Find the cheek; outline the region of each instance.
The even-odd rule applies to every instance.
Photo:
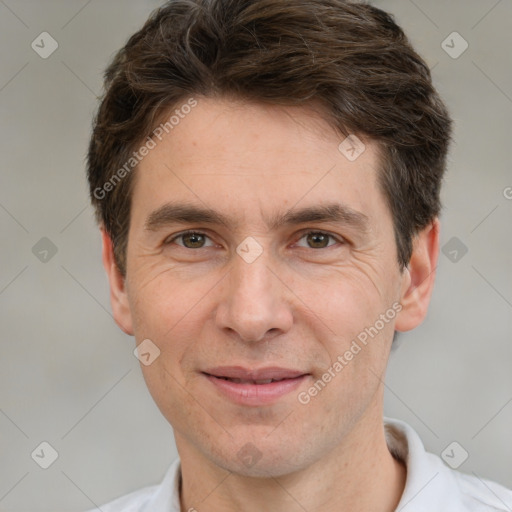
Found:
[[[368,277],[352,270],[332,276],[322,287],[313,287],[304,283],[304,293],[309,290],[314,313],[310,313],[311,323],[315,330],[316,343],[309,346],[315,351],[319,372],[315,377],[315,382],[323,381],[310,390],[314,407],[324,409],[325,414],[333,406],[339,408],[340,413],[331,418],[333,422],[346,421],[372,399],[379,386],[386,367],[393,335],[396,312],[391,302],[381,296]],[[323,397],[316,398],[315,393]],[[324,380],[328,381],[323,388]]]
[[[199,404],[200,400],[200,395],[195,397],[193,392],[188,391],[190,388],[189,383],[183,381],[171,365],[167,365],[166,356],[163,352],[158,359],[151,365],[142,367],[142,373],[148,389],[155,403],[163,415],[173,427],[179,430],[186,430],[191,425],[197,422],[197,418],[201,416],[202,411]]]
[[[198,324],[198,317],[204,308],[203,300],[208,294],[213,285],[213,278],[190,281],[178,278],[173,268],[154,268],[141,270],[132,281],[129,290],[129,299],[134,319],[134,327],[136,338],[145,337],[154,337],[156,343],[162,343],[170,337],[180,339],[177,333]]]
[[[160,354],[150,366],[141,365],[143,375],[151,395],[166,417],[172,416],[175,410],[183,410],[183,404],[188,402],[192,397],[183,390],[191,388],[190,378],[194,378],[199,356],[210,346],[204,332],[209,326],[211,292],[212,286],[209,279],[184,283],[169,271],[157,273],[153,278],[141,280],[140,286],[136,287],[134,282],[131,305],[134,315],[134,332],[138,343],[145,339],[149,339],[160,349]],[[207,356],[202,357],[207,360]]]
[[[328,333],[330,338],[341,338],[346,341],[357,336],[361,330],[373,324],[391,305],[392,293],[387,293],[382,283],[377,281],[374,277],[352,266],[351,268],[340,269],[323,276],[305,277],[299,281],[295,280],[293,284],[296,295],[302,299],[304,304],[301,308],[305,317],[309,317],[318,327]]]

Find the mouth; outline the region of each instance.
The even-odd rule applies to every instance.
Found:
[[[251,370],[241,367],[218,367],[202,372],[220,395],[240,405],[248,405],[257,406],[270,404],[277,401],[298,387],[311,375],[302,371],[276,367]]]
[[[214,377],[229,381],[238,384],[254,384],[258,385],[269,384],[273,382],[279,382],[284,380],[288,380],[287,378],[279,379],[257,379],[259,380],[245,379],[235,378],[212,376]]]

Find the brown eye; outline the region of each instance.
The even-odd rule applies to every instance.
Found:
[[[179,234],[170,239],[166,240],[165,245],[176,244],[182,247],[189,249],[199,249],[208,247],[212,247],[214,245],[208,236],[202,233],[192,231]]]
[[[308,249],[322,249],[330,247],[336,245],[344,245],[345,243],[344,239],[335,237],[335,236],[325,232],[311,231],[303,234],[297,243],[297,246]]]
[[[189,233],[181,236],[183,241],[183,245],[188,248],[200,248],[204,246],[205,240],[205,236],[201,234],[197,233]]]
[[[310,233],[306,235],[308,244],[311,248],[318,249],[327,247],[329,244],[330,235],[323,233]]]

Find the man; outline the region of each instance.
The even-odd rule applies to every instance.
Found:
[[[109,278],[114,317],[122,330],[136,339],[143,374],[153,398],[173,428],[179,456],[160,485],[138,491],[101,507],[101,511],[259,511],[440,512],[511,510],[512,493],[501,486],[450,470],[437,457],[426,453],[416,433],[404,422],[383,418],[383,379],[395,333],[412,330],[424,320],[432,292],[439,249],[439,194],[450,136],[451,119],[432,85],[429,70],[389,15],[369,5],[333,0],[175,0],[159,8],[116,56],[106,72],[106,91],[96,118],[88,156],[89,187],[102,232],[104,264]]]

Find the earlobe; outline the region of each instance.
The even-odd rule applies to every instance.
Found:
[[[396,319],[395,330],[403,332],[413,329],[421,324],[426,316],[432,293],[434,284],[439,252],[439,239],[440,221],[436,219],[417,234],[413,241],[413,250],[408,267],[404,270],[403,275],[401,298],[402,309]]]
[[[131,312],[126,291],[125,280],[118,267],[114,257],[113,244],[111,238],[104,228],[101,228],[102,242],[102,261],[109,281],[110,289],[110,297],[112,310],[114,319],[118,325],[126,334],[133,335],[133,329]]]

